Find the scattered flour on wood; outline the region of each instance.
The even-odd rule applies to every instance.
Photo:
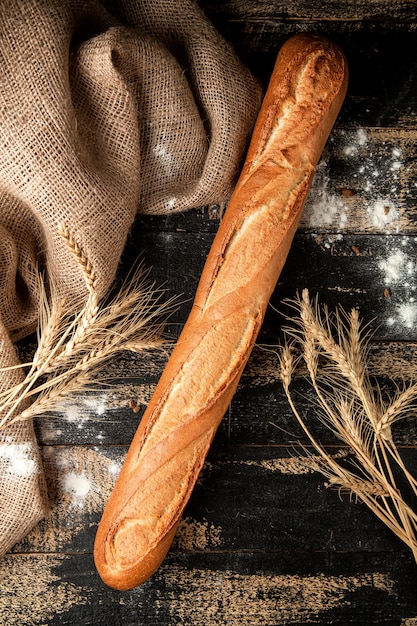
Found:
[[[348,167],[352,180],[352,192],[360,196],[357,201],[351,202],[348,197],[350,193],[347,188],[346,198],[341,191],[336,194],[332,188],[332,174],[324,158],[319,165],[306,205],[303,221],[309,228],[333,228],[341,231],[349,226],[348,221],[351,216],[355,224],[355,229],[369,230],[387,235],[397,235],[400,231],[402,215],[400,198],[403,191],[401,187],[401,178],[405,163],[402,149],[380,136],[377,145],[362,127],[352,131],[339,131],[340,143],[339,150]],[[378,268],[383,278],[382,292],[386,298],[385,315],[384,323],[388,327],[396,327],[408,330],[414,329],[417,323],[416,279],[417,273],[415,243],[405,239],[402,243],[393,240],[389,242],[384,256],[378,262]],[[316,237],[318,243],[323,246],[323,234]],[[355,215],[350,215],[350,211],[356,211]],[[329,241],[328,248],[335,243]]]
[[[121,468],[124,457],[113,459],[94,449],[86,448],[81,446],[57,448],[50,446],[42,450],[43,462],[45,471],[50,502],[50,510],[47,518],[41,521],[26,537],[26,543],[32,546],[34,551],[45,551],[52,552],[70,548],[74,537],[88,528],[92,516],[103,511],[105,505],[112,491]]]
[[[32,443],[27,442],[21,443],[15,443],[6,441],[0,444],[0,466],[3,476],[8,477],[28,477],[36,475],[39,470],[37,458],[37,452]]]
[[[104,415],[108,406],[107,401],[107,394],[99,394],[101,395],[87,396],[83,396],[83,403],[85,407],[91,410],[91,412],[98,416]]]
[[[55,411],[61,419],[68,423],[76,425],[77,429],[82,430],[85,425],[92,421],[104,416],[109,407],[109,398],[107,394],[103,393],[99,394],[87,394],[68,397],[57,404]],[[39,418],[39,426],[41,430],[43,439],[47,442],[52,442],[63,434],[63,429],[55,426],[56,418],[45,415]]]
[[[89,479],[84,472],[78,473],[71,471],[65,475],[62,483],[63,489],[65,492],[71,495],[73,502],[77,503],[79,506],[83,501],[90,491],[91,487],[91,484]]]
[[[361,127],[353,131],[341,131],[344,143],[341,147],[342,157],[350,168],[354,167],[352,175],[353,180],[351,187],[359,192],[364,208],[357,208],[356,221],[363,222],[363,227],[390,232],[399,232],[401,213],[398,203],[401,171],[404,165],[400,148],[390,146],[384,154],[374,154],[366,130]],[[332,173],[327,160],[324,156],[317,166],[316,173],[306,203],[301,223],[310,228],[333,227],[342,230],[347,227],[353,207],[340,190],[332,191]],[[388,191],[386,181],[390,180],[390,186]]]
[[[359,166],[353,177],[356,181],[356,185],[364,197],[367,217],[369,223],[375,229],[383,230],[385,232],[399,232],[400,211],[398,205],[400,174],[403,165],[401,148],[388,146],[386,151],[379,154],[374,154],[365,129],[359,128],[354,133],[346,132],[346,144],[343,152],[347,158],[353,157],[357,159]],[[386,190],[386,181],[390,181],[390,189]],[[385,190],[385,194],[381,195],[383,186]]]
[[[329,191],[330,177],[327,161],[323,158],[317,166],[316,171],[305,206],[302,219],[303,223],[312,228],[337,226],[342,229],[346,226],[348,219],[348,214],[349,208],[339,195]]]
[[[95,450],[78,448],[58,449],[51,448],[49,454],[54,455],[49,460],[51,470],[55,471],[57,479],[57,493],[60,500],[60,506],[69,509],[77,508],[81,510],[85,509],[90,513],[101,509],[109,496],[121,467],[118,463],[109,459],[103,454]]]
[[[415,328],[417,321],[417,296],[416,292],[417,280],[417,261],[414,247],[415,242],[410,246],[409,240],[404,239],[400,245],[390,246],[385,257],[381,258],[377,265],[382,275],[385,287],[389,289],[389,297],[386,302],[386,324],[390,327],[399,327],[410,330]]]
[[[349,134],[349,142],[345,146],[343,150],[345,156],[351,156],[356,155],[360,147],[365,146],[368,142],[368,137],[365,128],[358,128],[353,134]]]
[[[69,422],[77,422],[80,428],[86,420],[87,421],[96,416],[103,416],[108,408],[107,398],[107,394],[95,394],[91,395],[82,395],[65,400],[60,403],[57,408],[57,412],[61,413],[64,418]]]
[[[409,302],[411,303],[403,303],[398,306],[398,316],[400,320],[405,327],[412,330],[415,326],[417,318],[417,304]]]
[[[397,223],[400,216],[400,214],[394,203],[390,200],[384,200],[379,198],[372,204],[368,204],[367,209],[369,220],[376,229],[385,229],[390,223]]]
[[[413,274],[414,270],[412,262],[402,249],[394,249],[387,257],[380,260],[378,264],[379,269],[383,272],[385,283],[390,286],[403,282],[405,277]]]
[[[150,384],[133,384],[118,384],[106,393],[92,393],[69,397],[56,406],[56,415],[50,417],[46,415],[38,419],[38,426],[42,434],[42,439],[48,443],[56,443],[56,440],[65,435],[66,422],[81,431],[92,422],[96,423],[109,419],[108,412],[116,409],[128,407],[132,399],[136,404],[145,406],[152,396],[155,386]],[[100,440],[103,436],[99,434],[95,436]],[[162,367],[158,371],[158,375],[162,372]]]

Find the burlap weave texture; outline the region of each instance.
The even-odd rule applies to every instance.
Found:
[[[261,99],[259,86],[193,0],[84,1],[70,0],[1,0],[0,9],[0,364],[2,368],[20,363],[13,344],[36,329],[39,316],[39,272],[52,279],[58,291],[77,310],[87,295],[83,275],[58,233],[59,223],[69,225],[94,269],[100,294],[105,294],[112,283],[128,233],[137,212],[161,214],[224,201],[230,196]],[[0,555],[9,549],[47,512],[47,501],[39,451],[31,423],[19,423],[0,431]],[[6,389],[23,374],[19,369],[2,371],[0,378],[0,389]]]

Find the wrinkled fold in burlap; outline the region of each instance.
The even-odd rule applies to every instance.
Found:
[[[39,313],[39,271],[53,281],[58,291],[76,310],[86,297],[86,286],[80,269],[59,235],[59,224],[65,223],[87,256],[97,278],[99,293],[105,295],[113,280],[128,233],[137,212],[162,214],[225,201],[230,196],[260,102],[260,87],[192,0],[125,0],[100,2],[93,0],[1,0],[0,9],[0,358],[2,368],[20,363],[13,344],[37,328]],[[39,452],[31,423],[19,423],[0,430],[0,555],[9,549],[46,513],[47,501]],[[8,389],[23,373],[18,369],[1,372],[0,389]]]

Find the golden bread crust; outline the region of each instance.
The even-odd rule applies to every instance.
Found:
[[[196,481],[217,428],[232,398],[262,323],[268,302],[287,257],[314,171],[344,98],[347,86],[347,63],[340,49],[324,38],[301,33],[291,38],[280,50],[258,118],[242,172],[208,256],[199,284],[191,312],[134,437],[117,483],[104,512],[97,533],[94,550],[96,567],[104,582],[117,589],[129,589],[142,583],[157,569],[169,549],[179,521]]]

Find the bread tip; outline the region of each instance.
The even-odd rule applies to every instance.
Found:
[[[107,535],[105,540],[101,539],[100,524],[96,537],[94,548],[94,560],[96,569],[103,583],[118,591],[127,591],[140,586],[150,578],[157,570],[166,556],[174,538],[178,524],[172,528],[160,538],[154,547],[141,554],[137,552],[134,536],[131,539],[130,554],[126,555],[126,553],[118,555],[114,548],[114,543],[111,536]],[[124,561],[128,555],[128,563],[124,563]]]

